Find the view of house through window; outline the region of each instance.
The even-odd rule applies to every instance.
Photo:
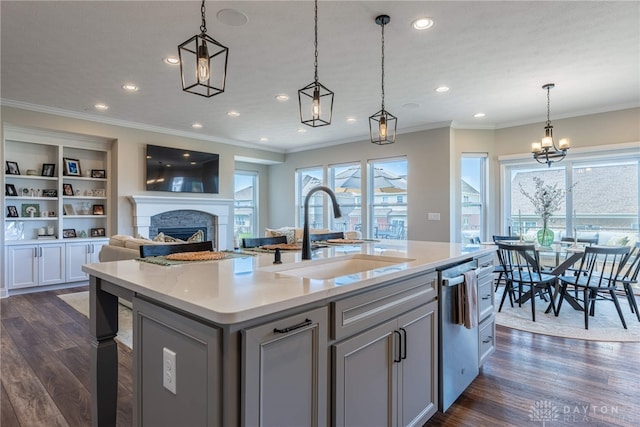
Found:
[[[362,231],[361,192],[362,181],[361,167],[359,163],[355,164],[334,165],[329,168],[329,172],[330,188],[333,189],[341,209],[342,217],[336,219],[330,214],[331,221],[330,226],[331,230],[342,231]]]
[[[300,169],[296,171],[296,204],[298,208],[298,222],[300,228],[304,225],[304,202],[309,190],[320,185],[324,185],[323,172],[323,168],[312,168]],[[311,197],[309,201],[309,217],[308,219],[310,228],[325,228],[324,223],[324,208],[325,192],[315,192]]]
[[[367,184],[369,205],[369,236],[381,239],[385,238],[406,240],[408,227],[407,214],[408,197],[407,186],[408,164],[407,159],[393,159],[389,160],[382,160],[370,161],[368,165]]]
[[[486,184],[485,175],[486,154],[463,154],[461,160],[461,194],[462,198],[461,205],[461,234],[463,243],[482,241],[487,241],[485,227],[486,227],[484,202],[486,196],[485,192]]]
[[[239,239],[256,235],[257,221],[257,174],[253,172],[236,171],[234,177],[234,235]]]

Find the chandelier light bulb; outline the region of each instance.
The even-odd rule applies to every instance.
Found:
[[[542,138],[542,140],[541,144],[542,148],[551,148],[553,145],[553,141],[552,137],[548,136],[546,136]]]
[[[197,78],[200,83],[207,83],[210,77],[209,60],[208,50],[206,44],[203,40],[201,45],[198,48],[198,59],[197,74]]]
[[[570,139],[568,138],[561,138],[559,142],[559,149],[561,150],[565,150],[570,148]]]
[[[387,136],[387,126],[386,119],[383,115],[381,118],[380,116],[379,133],[380,139],[385,139]]]
[[[542,151],[542,149],[541,142],[533,142],[531,145],[531,152],[534,153],[538,153]]]
[[[320,99],[319,88],[316,86],[313,93],[312,110],[313,119],[318,120],[320,116]]]

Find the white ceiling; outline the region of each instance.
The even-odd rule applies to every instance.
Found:
[[[297,90],[313,81],[313,1],[210,1],[206,2],[208,35],[230,48],[226,91],[210,99],[182,92],[178,67],[163,63],[162,58],[177,54],[177,46],[200,31],[200,1],[1,1],[1,94],[3,104],[282,152],[297,151],[330,144],[368,139],[368,117],[380,109],[380,27],[373,22],[376,15],[389,14],[392,20],[385,28],[385,108],[398,117],[398,133],[433,128],[445,123],[468,128],[497,128],[546,120],[546,93],[540,86],[551,81],[557,85],[551,92],[551,119],[640,106],[640,2],[560,1],[319,1],[319,81],[336,93],[332,125],[314,129],[299,123]],[[249,21],[243,26],[225,25],[216,15],[223,9],[233,9],[246,15]],[[410,27],[412,19],[425,15],[435,20],[434,28],[420,33]],[[120,86],[131,81],[141,88],[135,93],[125,93]],[[111,108],[99,113],[92,106],[101,101]],[[289,94],[289,102],[276,102],[275,94]],[[445,94],[433,90],[442,84],[452,88]],[[238,110],[240,117],[228,117],[228,110]],[[190,125],[199,121],[204,127],[196,131]],[[485,118],[473,118],[478,111],[486,114]],[[356,123],[346,123],[349,116],[356,117]]]

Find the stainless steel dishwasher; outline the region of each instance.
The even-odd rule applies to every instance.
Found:
[[[463,273],[477,268],[477,260],[468,260],[441,267],[438,271],[439,299],[439,410],[444,413],[474,379],[479,373],[479,357],[478,326],[469,329],[462,325],[456,323],[453,319],[454,305],[457,298],[457,287],[464,282]],[[477,296],[477,286],[475,290]]]

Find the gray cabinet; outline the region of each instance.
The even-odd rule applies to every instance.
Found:
[[[334,367],[334,426],[399,426],[422,425],[437,411],[437,345],[437,303],[434,301],[337,344],[332,348]]]
[[[495,352],[495,300],[493,278],[494,280],[493,270],[487,262],[485,262],[479,272],[478,279],[478,319],[479,323],[478,330],[479,366],[481,367],[487,357]],[[486,257],[485,259],[479,261],[486,261]]]
[[[316,426],[323,427],[327,425],[327,384],[328,380],[327,355],[328,317],[327,308],[323,307],[243,330],[243,346],[242,426]]]
[[[65,282],[65,245],[62,243],[51,243],[49,244],[42,244],[16,245],[6,246],[6,262],[7,270],[6,282],[8,289],[13,289],[57,284]]]
[[[137,398],[134,414],[135,424],[141,426],[221,426],[221,383],[220,379],[221,353],[221,334],[219,329],[134,297],[133,302],[134,336],[134,394]]]

